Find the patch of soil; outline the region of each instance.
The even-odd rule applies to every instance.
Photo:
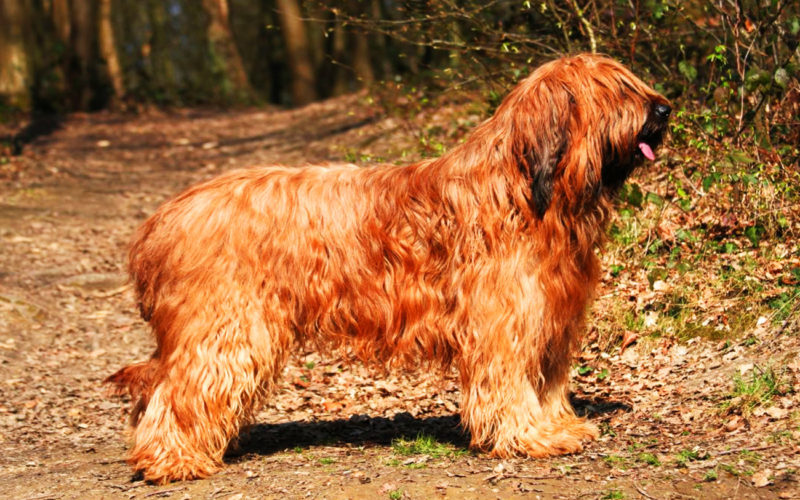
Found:
[[[0,169],[0,407],[0,495],[5,498],[439,498],[798,498],[799,442],[797,332],[763,327],[753,333],[759,343],[716,346],[698,340],[684,345],[667,340],[631,346],[620,354],[607,355],[588,345],[581,355],[597,367],[592,373],[575,373],[575,405],[605,430],[603,436],[582,454],[546,460],[495,460],[462,451],[468,441],[458,426],[458,389],[453,376],[377,373],[345,360],[324,358],[309,352],[298,353],[286,371],[283,384],[227,459],[227,468],[208,480],[152,486],[133,476],[124,461],[127,400],[110,396],[100,381],[122,365],[148,357],[154,345],[145,324],[138,316],[124,270],[126,249],[133,231],[160,203],[191,184],[233,168],[272,163],[295,164],[343,159],[354,151],[387,157],[415,141],[409,131],[419,124],[400,123],[363,104],[358,96],[347,96],[295,110],[192,111],[134,116],[107,114],[69,116],[51,134],[39,136]],[[746,375],[766,365],[778,366],[788,390],[746,415],[724,411],[735,373]],[[434,436],[450,453],[402,455],[391,443],[421,435]]]

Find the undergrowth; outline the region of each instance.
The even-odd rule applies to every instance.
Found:
[[[790,391],[792,386],[785,376],[784,370],[777,370],[770,366],[763,368],[755,366],[748,377],[736,373],[733,379],[733,389],[722,405],[723,410],[730,413],[740,413],[747,416],[757,407],[770,405],[774,397]]]
[[[426,455],[431,458],[436,459],[445,457],[448,458],[454,458],[466,454],[466,450],[454,447],[454,446],[438,442],[434,437],[425,434],[421,434],[411,440],[403,438],[395,439],[392,443],[392,449],[394,453],[403,456],[422,455]]]
[[[671,140],[664,149],[660,163],[643,168],[620,190],[604,256],[605,277],[599,303],[595,308],[597,334],[601,348],[608,349],[619,344],[626,331],[647,337],[672,337],[682,340],[700,337],[716,340],[735,340],[749,337],[751,343],[758,343],[758,335],[773,330],[793,334],[800,301],[800,250],[797,243],[800,232],[800,171],[782,163],[781,157],[761,153],[753,144],[737,147],[732,144],[708,145],[688,133],[678,113]],[[789,155],[797,158],[798,150],[795,146]]]

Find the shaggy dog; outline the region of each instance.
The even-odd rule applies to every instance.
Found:
[[[323,349],[346,348],[366,362],[410,368],[421,363],[457,368],[462,392],[461,419],[470,434],[472,447],[498,457],[521,456],[539,457],[580,451],[583,441],[597,437],[597,428],[576,416],[568,400],[568,377],[572,356],[579,344],[584,316],[600,273],[596,250],[601,243],[613,193],[644,158],[653,160],[671,112],[667,101],[617,62],[601,56],[579,55],[546,63],[515,87],[492,116],[445,156],[405,166],[358,167],[353,165],[256,168],[231,172],[193,187],[160,207],[138,230],[128,261],[143,318],[150,323],[158,344],[150,360],[126,367],[107,379],[133,395],[133,446],[128,462],[148,480],[158,483],[209,476],[222,465],[223,454],[260,401],[274,388],[291,350],[309,342]]]

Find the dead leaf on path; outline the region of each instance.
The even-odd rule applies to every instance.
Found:
[[[753,474],[752,479],[753,485],[760,488],[769,485],[771,482],[770,477],[773,472],[769,469],[764,469]]]
[[[734,416],[725,424],[724,429],[728,432],[732,432],[739,429],[743,427],[744,421],[740,416]]]
[[[798,280],[793,276],[781,276],[779,281],[781,285],[790,286],[794,286],[798,284]]]
[[[392,491],[394,491],[398,489],[397,483],[389,482],[383,484],[379,490],[381,494],[387,494]]]
[[[654,291],[665,292],[669,291],[670,287],[669,286],[665,281],[661,280],[657,280],[653,283],[652,287]]]
[[[639,363],[639,355],[635,350],[631,349],[626,351],[620,356],[620,360],[628,366],[632,368],[638,367]]]
[[[704,416],[705,416],[706,412],[703,408],[695,408],[693,409],[685,409],[680,415],[681,419],[686,423],[693,422],[691,421],[697,422],[701,421]]]
[[[342,410],[346,407],[346,404],[338,401],[326,401],[322,403],[322,404],[326,412],[338,412]]]
[[[624,352],[626,348],[638,340],[639,335],[635,333],[627,330],[623,336],[622,343],[620,349],[620,353]]]
[[[764,413],[774,420],[779,420],[784,418],[789,414],[788,410],[774,406],[773,406],[766,409]]]

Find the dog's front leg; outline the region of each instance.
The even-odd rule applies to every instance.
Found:
[[[470,317],[474,322],[465,334],[459,366],[462,389],[462,421],[471,433],[471,445],[499,457],[522,456],[541,457],[581,451],[583,441],[596,438],[598,434],[596,427],[575,415],[568,398],[568,374],[572,353],[568,352],[571,342],[557,341],[574,334],[574,322],[565,324],[545,322],[546,298],[532,274],[514,271],[513,266],[501,264],[495,272],[505,286],[496,287],[486,284],[476,291],[483,296],[472,296]]]

